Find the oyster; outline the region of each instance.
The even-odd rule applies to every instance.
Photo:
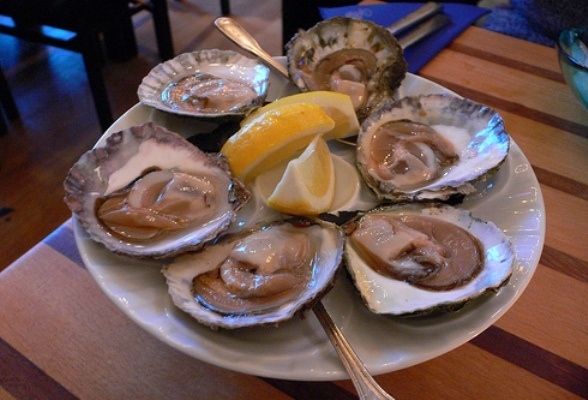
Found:
[[[287,43],[286,48],[289,75],[294,84],[304,91],[327,90],[336,91],[350,95],[359,119],[363,119],[384,100],[392,98],[394,90],[399,86],[407,71],[407,63],[403,56],[403,52],[395,37],[386,29],[369,21],[344,17],[334,17],[320,22],[308,30],[297,34]]]
[[[269,82],[269,69],[258,60],[252,59],[233,51],[212,49],[185,53],[154,67],[142,81],[138,89],[138,97],[142,103],[166,112],[203,118],[215,118],[235,116],[243,116],[253,109],[262,105],[266,98]]]
[[[357,165],[366,183],[382,198],[394,201],[447,200],[453,196],[469,194],[475,190],[473,183],[488,177],[504,162],[509,151],[510,141],[502,119],[494,110],[470,100],[448,95],[428,95],[424,96],[407,97],[384,105],[363,122],[357,140]]]
[[[230,329],[254,325],[275,324],[288,319],[298,312],[310,306],[329,290],[342,259],[344,235],[336,225],[316,220],[304,219],[268,222],[249,230],[225,235],[196,253],[183,255],[164,267],[163,272],[168,284],[171,297],[175,305],[192,316],[201,323],[214,328],[222,327]]]
[[[346,231],[347,235],[345,254],[346,264],[356,286],[368,308],[374,313],[396,315],[421,315],[433,312],[456,310],[469,301],[489,292],[498,290],[511,277],[514,258],[514,249],[504,233],[492,223],[480,220],[466,210],[456,208],[446,205],[413,203],[378,208],[364,214],[349,223]]]
[[[105,145],[86,152],[70,170],[64,182],[66,203],[92,239],[103,244],[111,251],[135,257],[167,257],[189,250],[195,250],[228,228],[235,217],[237,211],[251,196],[241,182],[233,178],[224,159],[220,156],[204,153],[177,134],[151,123],[147,123],[115,133],[108,137]]]

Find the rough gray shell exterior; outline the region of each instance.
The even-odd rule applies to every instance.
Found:
[[[364,118],[385,99],[392,99],[395,89],[399,87],[407,71],[407,63],[403,55],[403,51],[396,39],[388,30],[370,21],[344,17],[335,17],[320,22],[306,31],[298,33],[287,43],[286,50],[289,74],[292,81],[301,91],[309,91],[308,83],[304,80],[304,70],[312,71],[320,60],[332,53],[345,49],[366,49],[375,55],[377,59],[377,66],[368,83],[368,88],[369,97],[367,107],[357,111],[359,120]]]
[[[442,94],[434,94],[419,96],[409,96],[396,101],[388,102],[374,112],[362,123],[357,142],[357,166],[367,184],[380,198],[396,202],[403,201],[429,201],[433,200],[446,201],[457,195],[464,195],[474,192],[473,183],[487,178],[497,171],[506,158],[510,147],[510,138],[505,130],[503,120],[497,112],[491,108],[464,98]],[[407,191],[399,190],[388,182],[380,180],[368,171],[367,162],[369,155],[371,138],[378,127],[388,122],[408,120],[429,125],[443,125],[459,127],[465,129],[470,138],[467,146],[463,149],[459,162],[449,170],[445,175],[423,187]]]
[[[237,212],[250,199],[250,194],[242,182],[231,176],[227,163],[222,156],[203,152],[176,133],[167,130],[151,122],[114,133],[108,137],[104,146],[95,148],[82,155],[69,171],[64,182],[65,194],[64,200],[76,218],[92,239],[102,244],[112,252],[139,258],[164,258],[202,247],[206,242],[213,239],[229,227]],[[222,176],[227,185],[226,207],[214,222],[205,227],[193,227],[155,242],[147,244],[129,243],[112,235],[96,217],[96,203],[98,199],[131,183],[145,172],[154,168],[174,168],[185,169],[187,166]],[[140,156],[139,147],[147,141],[163,151],[155,153],[152,159]],[[123,169],[129,170],[122,179],[117,177],[118,182],[114,188],[110,178]],[[165,157],[158,154],[177,154],[179,157]],[[128,163],[133,157],[137,163]]]

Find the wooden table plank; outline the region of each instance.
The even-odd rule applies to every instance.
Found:
[[[472,26],[455,39],[448,48],[462,53],[467,54],[499,64],[511,67],[563,83],[564,81],[557,57],[557,49],[530,42],[517,38],[486,30],[480,27]]]
[[[569,276],[544,266],[540,264],[534,276],[526,290],[513,306],[495,325],[538,346],[584,367],[588,369],[588,353],[578,351],[578,343],[588,343],[588,332],[586,328],[586,304],[588,304],[588,285]],[[558,299],[552,304],[544,299]]]
[[[519,399],[580,399],[581,397],[552,383],[503,359],[495,356],[471,344],[466,344],[440,357],[419,365],[403,370],[377,377],[378,383],[398,399],[432,399],[436,398],[449,399]],[[350,390],[352,386],[348,381],[339,383]]]
[[[584,185],[588,185],[588,141],[577,135],[562,130],[501,109],[496,109],[505,121],[505,129],[521,149],[532,165],[552,172],[559,175],[579,182]]]
[[[587,201],[551,188],[552,187],[541,185],[541,188],[545,203],[547,224],[545,244],[588,263],[588,247],[585,240],[574,240],[574,238],[586,238],[586,233],[588,233],[588,206]]]
[[[141,329],[112,304],[99,289],[87,271],[48,247],[37,248],[35,257],[24,257],[17,270],[5,270],[0,281],[0,321],[10,320],[11,324],[0,324],[0,336],[21,354],[44,371],[50,371],[51,376],[79,398],[113,399],[133,398],[150,399],[175,398],[193,399],[195,393],[202,398],[214,398],[233,399],[254,397],[284,399],[290,398],[262,380],[201,362],[170,347]],[[37,261],[38,256],[54,268],[47,269]],[[42,305],[37,299],[43,299]],[[43,351],[38,351],[41,344]]]
[[[0,388],[0,400],[16,400],[16,399],[1,387]]]
[[[586,136],[588,124],[588,114],[573,96],[565,84],[492,62],[479,59],[469,55],[446,49],[425,66],[418,74],[443,85],[463,96],[471,98],[484,104],[528,117],[553,126],[558,126],[576,134]]]

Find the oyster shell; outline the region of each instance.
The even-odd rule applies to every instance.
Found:
[[[356,286],[368,308],[374,313],[396,315],[421,315],[458,309],[468,302],[488,292],[496,291],[507,282],[513,271],[514,249],[505,234],[492,223],[479,220],[468,211],[445,205],[413,203],[412,204],[388,206],[372,210],[351,221],[347,227],[345,255],[346,264]]]
[[[147,123],[115,133],[108,137],[105,145],[86,152],[70,170],[64,182],[66,203],[92,239],[104,245],[113,252],[135,257],[168,257],[189,250],[195,250],[228,228],[240,207],[249,200],[250,194],[241,182],[233,178],[224,159],[220,156],[204,153],[180,136],[152,123]]]
[[[385,104],[362,123],[357,142],[357,165],[366,183],[382,198],[394,201],[447,200],[452,196],[469,194],[475,190],[473,183],[488,177],[496,171],[506,158],[510,145],[509,135],[505,132],[503,120],[494,110],[470,100],[448,95],[426,95],[406,98]]]
[[[214,243],[209,243],[200,252],[182,255],[164,267],[163,272],[168,284],[171,297],[175,305],[209,327],[231,329],[255,325],[274,324],[287,320],[300,311],[310,306],[329,290],[342,259],[344,235],[336,225],[317,220],[303,219],[267,222],[255,228],[241,232],[226,234]]]
[[[289,75],[294,84],[299,87],[301,91],[330,90],[349,94],[353,100],[358,118],[363,119],[384,100],[392,98],[394,90],[399,86],[407,71],[407,63],[403,56],[403,52],[395,37],[386,29],[369,21],[344,17],[334,17],[320,22],[308,30],[297,34],[287,43],[286,48]]]
[[[138,97],[142,103],[160,110],[177,114],[203,118],[220,118],[235,116],[243,116],[253,109],[262,105],[266,98],[269,82],[269,68],[256,59],[252,59],[234,51],[213,49],[184,53],[153,68],[138,87]]]

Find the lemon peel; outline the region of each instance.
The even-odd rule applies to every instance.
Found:
[[[359,122],[357,118],[351,98],[345,94],[332,91],[312,91],[310,92],[300,93],[284,97],[274,101],[254,111],[246,117],[241,123],[242,126],[257,118],[267,111],[280,108],[285,105],[300,103],[312,103],[321,107],[335,122],[335,127],[329,132],[325,134],[325,140],[349,137],[358,133],[359,129]]]
[[[291,157],[297,152],[307,147],[317,135],[321,135],[332,130],[336,124],[319,105],[311,103],[295,103],[268,110],[240,127],[240,130],[228,139],[219,152],[225,156],[233,174],[247,183],[251,181],[260,173]]]

